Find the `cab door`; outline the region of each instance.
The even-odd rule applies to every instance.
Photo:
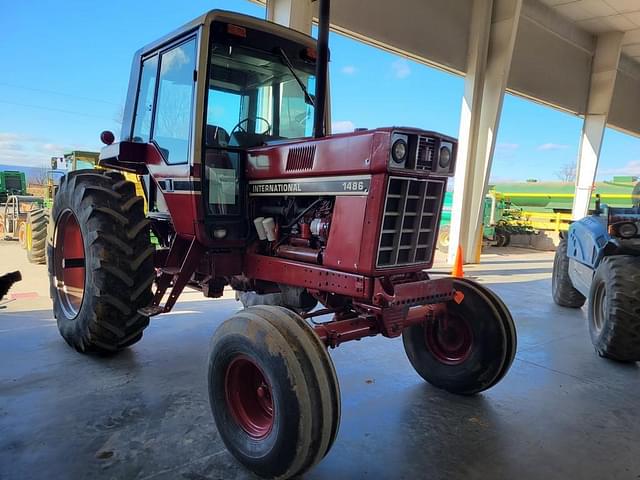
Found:
[[[176,232],[184,236],[194,236],[194,221],[196,217],[194,206],[194,196],[199,195],[198,189],[191,177],[191,167],[194,153],[193,128],[197,71],[198,37],[197,32],[185,36],[142,58],[141,70],[132,136],[132,140],[153,144],[155,156],[146,160],[150,178],[146,178],[149,195],[149,211],[151,216],[170,214]]]

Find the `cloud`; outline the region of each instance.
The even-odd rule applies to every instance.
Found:
[[[627,162],[627,164],[621,167],[612,168],[604,169],[598,169],[598,176],[605,175],[621,175],[640,176],[640,160],[632,160]]]
[[[399,79],[403,79],[407,77],[411,74],[411,69],[408,61],[404,59],[398,59],[391,64],[392,71],[395,78]]]
[[[51,142],[44,138],[12,132],[0,132],[0,162],[4,165],[31,166],[41,167],[49,165],[50,158],[53,156],[58,156],[73,150],[86,150],[90,151],[94,148],[83,145],[75,144],[56,144]]]
[[[341,72],[346,75],[352,75],[356,73],[357,72],[357,68],[355,66],[351,65],[347,65],[341,68]]]
[[[347,120],[345,121],[332,121],[332,133],[345,133],[354,131],[355,127],[354,122]]]
[[[536,150],[541,151],[546,151],[561,150],[569,148],[569,145],[552,143],[545,143],[538,146],[537,146]]]
[[[500,143],[496,144],[496,149],[500,151],[508,152],[512,152],[516,150],[520,147],[520,145],[515,143]]]

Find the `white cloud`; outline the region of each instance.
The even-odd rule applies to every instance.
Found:
[[[496,149],[502,151],[506,151],[511,152],[517,150],[520,146],[519,144],[513,143],[500,143],[496,144]]]
[[[536,149],[536,150],[541,151],[546,151],[561,150],[569,148],[569,145],[552,143],[546,143],[539,145]]]
[[[406,59],[398,59],[391,64],[392,71],[394,76],[399,79],[403,79],[407,77],[411,74],[411,69],[409,63]]]
[[[355,66],[351,65],[347,65],[343,67],[342,66],[341,71],[342,73],[348,75],[352,75],[356,73],[357,72],[357,68]]]
[[[58,156],[73,150],[91,150],[96,147],[88,147],[84,145],[74,144],[58,144],[52,143],[46,139],[34,136],[11,132],[0,132],[0,163],[4,165],[30,166],[41,167],[49,165],[50,158],[53,156]]]
[[[332,121],[332,133],[342,133],[353,132],[355,128],[354,122],[347,120],[345,121]]]
[[[627,162],[627,164],[621,167],[602,169],[598,171],[598,176],[605,175],[623,175],[640,176],[640,160],[632,160]]]

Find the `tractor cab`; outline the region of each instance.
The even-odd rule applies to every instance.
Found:
[[[184,26],[173,34],[143,48],[135,54],[120,143],[115,143],[108,133],[98,164],[143,175],[151,217],[159,221],[171,221],[175,230],[185,236],[195,235],[205,244],[225,242],[240,243],[246,237],[245,168],[248,149],[311,136],[314,122],[316,56],[315,41],[310,37],[276,24],[229,12],[213,11]]]

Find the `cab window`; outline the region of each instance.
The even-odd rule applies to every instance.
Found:
[[[189,156],[189,148],[193,114],[194,76],[196,65],[196,46],[195,37],[162,53],[160,60],[160,69],[155,117],[154,121],[152,138],[158,146],[168,164],[187,163]]]

